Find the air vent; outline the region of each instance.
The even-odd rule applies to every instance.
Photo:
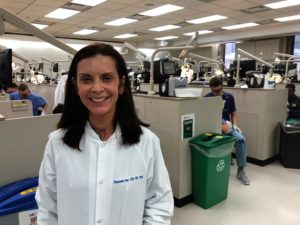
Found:
[[[133,14],[135,15],[129,16],[127,18],[139,20],[144,20],[150,18],[150,17],[138,14]]]
[[[31,23],[39,24],[48,25],[49,26],[53,24],[53,23],[48,22],[48,21],[37,20]]]
[[[108,28],[97,27],[93,26],[95,27],[90,27],[89,29],[101,31],[105,30]],[[86,28],[85,27],[85,29],[86,29]]]
[[[92,7],[84,5],[83,5],[69,2],[62,6],[62,8],[73,10],[77,10],[82,12],[83,11],[87,10],[88,9]]]
[[[215,28],[213,29],[208,29],[215,32],[225,31],[223,30],[225,29],[219,28]]]
[[[252,13],[256,13],[263,12],[271,10],[271,9],[264,6],[255,6],[257,7],[253,7],[243,10],[241,10],[242,12],[251,14]]]
[[[190,26],[192,25],[192,24],[185,22],[181,22],[176,24],[174,24],[182,27]]]
[[[276,23],[276,21],[272,20],[265,20],[263,21],[259,21],[258,23],[262,25],[271,24],[272,23]]]
[[[140,32],[132,32],[132,34],[135,34],[141,36],[142,35],[146,35],[146,33]]]

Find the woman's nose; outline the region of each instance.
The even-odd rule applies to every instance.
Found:
[[[95,81],[92,88],[93,91],[97,91],[98,92],[103,90],[103,86],[102,82],[98,81]]]

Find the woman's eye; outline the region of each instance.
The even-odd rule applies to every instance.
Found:
[[[87,76],[82,76],[81,78],[80,76],[80,81],[86,82],[91,80],[91,78]]]
[[[110,75],[106,75],[102,77],[102,79],[104,82],[108,82],[112,80],[114,78]]]

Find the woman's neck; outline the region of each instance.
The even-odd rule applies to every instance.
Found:
[[[113,126],[113,121],[112,119],[108,120],[98,119],[94,118],[90,118],[89,120],[90,124],[93,129],[98,135],[102,141],[104,141],[108,140],[110,136],[114,133],[115,129],[114,124]]]

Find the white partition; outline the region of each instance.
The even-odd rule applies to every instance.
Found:
[[[164,159],[169,173],[176,206],[180,207],[191,201],[190,197],[192,193],[192,188],[191,153],[189,143],[190,138],[184,139],[182,137],[183,128],[182,121],[182,116],[187,115],[194,114],[195,118],[195,136],[205,132],[210,132],[221,133],[221,112],[222,102],[221,97],[211,98],[186,98],[164,97],[136,94],[134,97],[135,105],[139,116],[142,121],[150,124],[150,128],[160,139]]]
[[[8,93],[0,93],[0,101],[3,101],[10,100],[9,95]]]
[[[259,165],[264,166],[273,161],[278,153],[279,149],[279,123],[286,120],[287,116],[287,106],[288,90],[285,88],[279,89],[245,88],[232,88],[224,87],[224,91],[233,94],[236,104],[238,119],[238,125],[242,130],[247,141],[248,153],[247,154],[249,161]],[[203,95],[207,94],[211,89],[208,87],[198,86],[203,88]]]
[[[0,121],[0,141],[1,145],[0,156],[0,186],[24,178],[32,176],[37,176],[44,150],[45,145],[48,139],[48,134],[52,131],[56,129],[56,125],[61,115],[62,114],[56,114],[52,115],[48,115],[44,116],[10,119],[4,121]]]
[[[11,100],[13,101],[8,100],[4,101],[0,101],[0,114],[2,114],[5,118],[6,119],[12,118],[29,117],[33,116],[32,102],[29,100],[25,99],[23,100]]]

